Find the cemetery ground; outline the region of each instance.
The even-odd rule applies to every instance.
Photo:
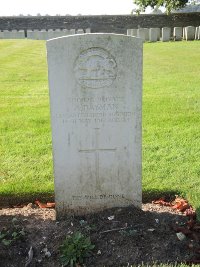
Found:
[[[200,193],[200,167],[199,163],[200,155],[200,99],[199,95],[200,77],[200,47],[198,41],[184,42],[144,44],[143,118],[143,203],[150,203],[154,199],[161,197],[173,198],[177,195],[184,196],[195,209],[200,220],[200,209],[199,205]],[[110,210],[90,216],[69,218],[65,221],[55,222],[54,210],[36,209],[32,204],[21,209],[1,209],[0,227],[13,227],[12,219],[17,218],[19,223],[25,231],[25,236],[8,247],[1,246],[0,260],[5,264],[0,266],[23,266],[30,246],[34,247],[34,258],[31,266],[39,266],[37,260],[42,260],[41,266],[59,266],[59,255],[58,248],[69,231],[81,231],[87,235],[91,236],[91,241],[96,245],[92,256],[86,260],[88,266],[116,266],[134,263],[138,264],[147,263],[151,260],[165,262],[186,261],[194,255],[187,249],[188,239],[181,241],[177,239],[174,229],[177,222],[181,225],[187,221],[186,217],[168,207],[162,207],[151,204],[144,204],[142,211],[132,208]],[[0,176],[0,202],[2,208],[24,203],[34,202],[36,198],[42,201],[53,201],[53,175],[50,121],[45,42],[41,41],[20,40],[16,41],[0,41],[0,113],[1,145],[0,154],[1,159]],[[135,228],[110,232],[101,233],[110,229],[136,225]],[[46,244],[51,253],[51,257],[44,258],[44,252],[40,252]],[[109,216],[114,216],[114,220],[108,220]]]

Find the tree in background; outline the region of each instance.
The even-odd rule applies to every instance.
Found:
[[[136,11],[136,13],[144,12],[148,6],[149,6],[154,9],[157,9],[162,6],[163,7],[165,7],[166,11],[168,14],[171,13],[172,10],[176,10],[185,7],[187,3],[190,4],[194,4],[199,2],[199,0],[179,0],[133,0],[134,4],[135,4],[139,7],[138,8]]]

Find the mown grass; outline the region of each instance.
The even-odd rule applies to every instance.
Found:
[[[167,43],[146,44],[144,48],[144,82],[143,115],[143,183],[144,193],[160,192],[164,196],[166,192],[177,192],[187,198],[195,207],[199,209],[200,193],[200,53],[200,47],[199,42],[171,42]]]
[[[7,195],[13,194],[46,193],[53,192],[53,185],[50,124],[49,105],[47,77],[47,68],[45,46],[45,42],[24,40],[22,41],[0,41],[0,87],[1,107],[0,111],[1,121],[1,165],[0,194]]]
[[[143,98],[143,191],[144,199],[148,199],[162,195],[179,193],[185,197],[200,211],[200,129],[200,42],[190,42],[148,43],[144,45],[144,75]],[[53,181],[52,154],[47,74],[45,41],[16,40],[0,40],[0,136],[1,140],[0,147],[1,164],[0,169],[0,196],[19,195],[25,195],[52,194],[54,190]]]

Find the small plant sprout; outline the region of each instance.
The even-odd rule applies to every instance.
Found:
[[[19,221],[15,218],[13,218],[12,221],[12,227],[9,228],[11,229],[8,229],[4,227],[0,232],[0,242],[1,242],[6,246],[8,246],[15,241],[20,239],[25,236],[25,234],[24,229],[17,224],[18,222]]]
[[[63,266],[68,266],[73,267],[77,265],[75,264],[82,264],[84,260],[84,258],[90,256],[91,252],[94,248],[95,246],[91,243],[90,238],[85,236],[81,233],[80,232],[76,232],[71,236],[67,236],[63,243],[60,247],[60,251],[61,257],[60,255],[61,262]]]

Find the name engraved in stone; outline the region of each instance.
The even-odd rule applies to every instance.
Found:
[[[118,97],[94,97],[82,98],[80,97],[68,98],[68,103],[67,112],[62,114],[56,114],[55,117],[63,123],[79,123],[83,124],[98,123],[126,122],[130,121],[134,113],[128,109],[127,105],[125,105],[125,101],[124,97]]]
[[[96,200],[94,199],[102,200],[113,199],[111,200],[123,199],[126,197],[122,194],[101,194],[99,195],[87,195],[79,196],[81,195],[73,196],[72,195],[72,200],[74,201],[89,200]]]
[[[108,86],[110,86],[116,78],[117,74],[117,66],[116,62],[114,58],[109,52],[102,48],[94,47],[92,47],[82,52],[78,57],[75,62],[74,67],[75,76],[77,81],[81,86],[95,89],[102,88]]]

